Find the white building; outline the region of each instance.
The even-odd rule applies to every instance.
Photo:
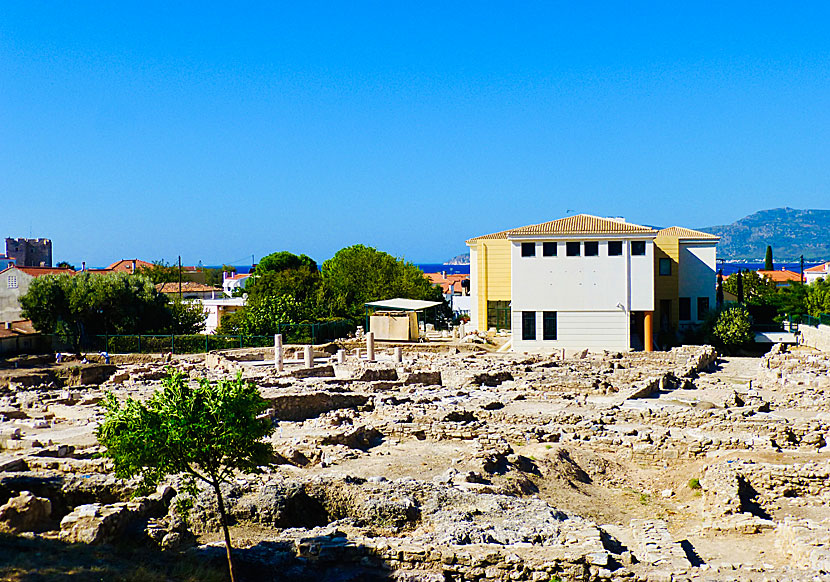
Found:
[[[822,277],[825,281],[830,280],[830,262],[826,262],[824,263],[804,270],[805,283],[810,284]]]
[[[204,308],[206,315],[206,326],[205,333],[211,334],[215,333],[221,322],[222,317],[237,310],[241,309],[244,305],[245,300],[240,296],[235,298],[207,299],[200,300]]]

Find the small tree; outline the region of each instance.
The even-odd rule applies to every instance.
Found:
[[[270,463],[272,452],[271,444],[262,441],[274,431],[271,420],[259,417],[268,406],[253,383],[243,381],[240,374],[234,380],[222,379],[214,383],[202,378],[193,386],[182,372],[170,371],[160,391],[156,391],[145,403],[130,398],[120,404],[111,392],[104,401],[105,419],[97,430],[98,441],[107,449],[105,455],[113,459],[118,478],[142,477],[144,488],[154,487],[167,475],[184,474],[191,491],[197,479],[207,484],[215,491],[220,520],[224,535],[231,582],[235,581],[227,515],[221,491],[221,483],[228,480],[234,470],[253,472]]]
[[[716,344],[726,348],[732,349],[754,340],[754,335],[751,330],[751,319],[748,311],[744,306],[732,304],[712,315],[710,333],[712,341]]]
[[[774,270],[773,256],[772,247],[768,245],[766,249],[764,270],[770,271]]]

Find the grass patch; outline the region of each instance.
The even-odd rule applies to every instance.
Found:
[[[696,490],[701,489],[701,485],[698,478],[691,478],[688,483],[688,487],[693,490]]]

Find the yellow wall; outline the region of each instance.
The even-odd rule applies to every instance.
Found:
[[[487,327],[487,301],[509,301],[511,297],[511,245],[507,239],[476,240],[478,278],[477,319],[480,330],[485,331]]]
[[[670,326],[677,330],[679,322],[679,254],[680,246],[678,237],[658,236],[655,240],[655,261],[654,266],[655,288],[655,308],[654,327],[655,331],[659,331],[662,319],[662,315],[660,311],[660,300],[671,300]],[[669,258],[671,262],[671,275],[662,277],[659,273],[659,258]]]

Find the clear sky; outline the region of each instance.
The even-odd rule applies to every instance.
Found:
[[[47,2],[9,0],[0,6],[0,235],[53,238],[54,259],[99,266],[123,258],[162,259],[194,264],[244,263],[278,249],[305,253],[321,261],[348,244],[364,243],[416,262],[440,261],[465,251],[465,238],[583,212],[655,225],[704,226],[727,223],[762,208],[830,208],[830,9],[828,3],[674,2],[437,2]]]

